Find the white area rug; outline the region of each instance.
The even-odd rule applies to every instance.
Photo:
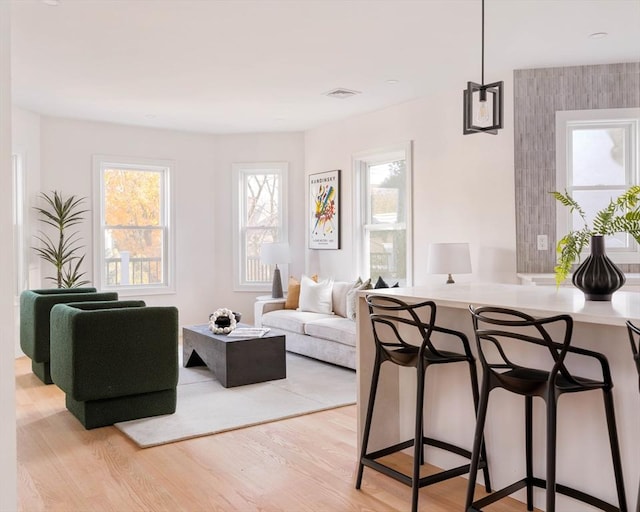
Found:
[[[354,371],[293,354],[287,352],[287,379],[230,388],[224,388],[206,367],[180,368],[179,384],[177,390],[177,409],[175,414],[116,423],[115,426],[140,446],[144,448],[212,434],[352,404],[356,402],[356,380]]]

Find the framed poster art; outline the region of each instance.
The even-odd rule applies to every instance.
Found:
[[[321,173],[310,174],[308,178],[309,200],[309,249],[340,249],[340,218],[341,214],[340,197],[340,169]]]

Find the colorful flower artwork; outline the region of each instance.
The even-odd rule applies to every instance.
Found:
[[[309,247],[313,249],[339,249],[340,232],[339,227],[339,213],[340,170],[309,175],[310,207],[310,220]]]

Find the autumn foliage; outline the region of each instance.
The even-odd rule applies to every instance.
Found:
[[[106,232],[105,249],[107,258],[119,258],[125,250],[129,253],[130,261],[150,258],[160,262],[163,252],[162,200],[162,174],[155,171],[120,169],[106,169],[103,177],[105,210],[104,215]],[[142,282],[157,282],[162,279],[160,275],[147,275],[142,278]],[[145,272],[157,274],[163,265],[156,266],[159,270]],[[134,273],[136,268],[132,267]]]

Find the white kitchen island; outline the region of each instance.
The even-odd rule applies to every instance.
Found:
[[[537,317],[568,313],[574,320],[573,345],[601,352],[608,358],[614,382],[614,396],[628,506],[630,510],[635,510],[640,474],[640,396],[638,392],[638,377],[632,358],[625,321],[630,320],[640,326],[640,293],[617,291],[610,302],[585,301],[582,292],[574,288],[563,288],[479,283],[457,284],[448,285],[384,289],[360,293],[357,322],[358,404],[358,448],[361,440],[375,352],[365,295],[372,292],[395,296],[409,302],[432,300],[438,305],[437,324],[464,332],[468,337],[475,354],[476,350],[469,307],[487,305],[518,309]],[[601,393],[595,391],[560,397],[558,409],[558,434],[557,481],[593,494],[611,503],[617,504],[608,437]],[[471,449],[475,422],[467,367],[461,364],[432,367],[428,371],[425,392],[425,434]],[[491,392],[485,434],[493,488],[498,489],[524,476],[524,398],[499,390]],[[382,370],[369,446],[370,451],[413,437],[415,399],[415,371],[385,363]],[[534,400],[534,474],[542,479],[545,475],[545,413],[542,400]],[[459,464],[461,459],[449,453],[427,448],[427,461],[444,469]],[[557,509],[570,512],[586,509],[585,505],[557,494]],[[597,368],[568,360],[570,369],[578,375],[598,377]],[[535,506],[544,510],[544,491],[535,490]],[[524,490],[513,496],[524,502]],[[366,486],[367,472],[372,470],[366,468],[362,485]],[[482,482],[481,471],[477,479]]]

